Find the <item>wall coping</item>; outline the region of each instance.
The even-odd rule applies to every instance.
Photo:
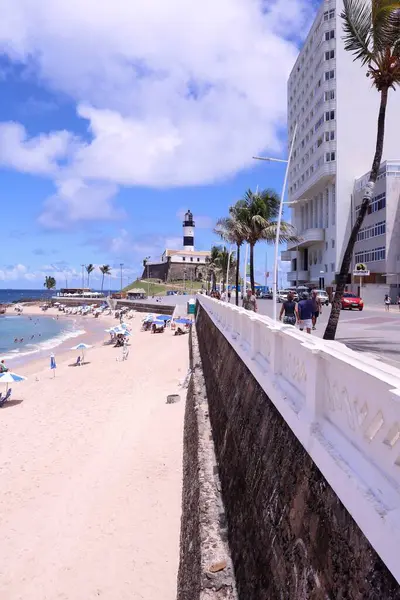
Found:
[[[400,583],[400,562],[397,556],[400,539],[400,370],[350,349],[338,342],[332,342],[313,337],[290,326],[203,295],[197,295],[198,301],[246,365],[292,430],[397,581]]]

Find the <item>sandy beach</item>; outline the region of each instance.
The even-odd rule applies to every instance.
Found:
[[[131,323],[130,353],[127,361],[121,362],[121,350],[98,343],[87,354],[88,364],[82,367],[69,367],[77,352],[58,353],[55,379],[50,371],[47,358],[27,365],[22,372],[30,378],[25,382],[14,386],[12,400],[0,410],[1,481],[0,518],[0,598],[10,600],[87,600],[100,597],[109,600],[175,600],[179,550],[183,421],[185,392],[180,387],[188,372],[188,336],[174,337],[170,330],[160,336],[140,331],[140,314]],[[166,395],[175,393],[182,395],[179,404],[166,405]],[[111,322],[102,317],[102,329]]]

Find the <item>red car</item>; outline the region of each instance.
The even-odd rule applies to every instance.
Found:
[[[342,310],[347,309],[351,310],[353,309],[357,309],[361,312],[363,310],[364,306],[363,300],[359,297],[352,293],[346,292],[345,294],[344,292],[341,302],[341,306]]]

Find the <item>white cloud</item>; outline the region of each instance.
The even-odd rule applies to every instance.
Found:
[[[29,138],[23,126],[17,123],[8,122],[6,123],[0,123],[0,166],[8,167],[26,173],[49,175],[56,173],[59,167],[57,161],[67,158],[72,151],[74,143],[74,136],[70,133],[66,131],[58,131]]]
[[[286,80],[297,51],[292,38],[305,30],[312,4],[309,0],[272,0],[267,3],[256,0],[204,0],[196,5],[185,0],[153,0],[149,3],[136,0],[93,0],[64,2],[60,0],[2,0],[2,18],[0,22],[0,49],[12,59],[34,66],[51,88],[68,94],[76,101],[78,114],[87,121],[92,140],[76,147],[64,177],[129,185],[164,186],[203,184],[229,176],[252,163],[251,156],[260,151],[278,152],[283,149],[277,133],[286,120]],[[51,153],[47,160],[32,161],[31,171],[49,172],[58,156]],[[15,160],[6,164],[23,171],[26,162]]]
[[[111,184],[95,183],[88,184],[79,179],[68,179],[57,182],[57,193],[52,196],[45,201],[43,211],[39,217],[39,223],[44,227],[50,229],[66,229],[79,222],[98,221],[107,221],[120,219],[124,216],[124,212],[114,206],[113,199],[117,191],[116,186]]]
[[[45,277],[48,275],[53,275],[61,281],[63,281],[66,276],[69,280],[74,279],[79,279],[80,273],[73,267],[65,263],[61,264],[54,263],[56,264],[46,264],[34,269],[23,264],[18,264],[0,267],[0,281],[15,281],[35,283],[44,282]]]

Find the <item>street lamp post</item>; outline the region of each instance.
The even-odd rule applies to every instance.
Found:
[[[150,256],[147,256],[145,259],[147,275],[147,284],[148,298],[150,294],[150,290],[149,273],[149,266],[148,262],[150,258]]]
[[[120,291],[122,295],[123,281],[123,276],[122,271],[124,264],[125,263],[120,263]]]
[[[287,160],[264,157],[252,157],[255,159],[276,162],[286,163],[286,167],[280,200],[275,242],[274,262],[273,271],[273,319],[277,321],[277,286],[278,264],[278,258],[280,234],[282,215],[283,210],[284,198],[290,165],[295,141],[297,132],[297,123],[296,123],[293,134],[293,136],[290,147],[289,155]]]

